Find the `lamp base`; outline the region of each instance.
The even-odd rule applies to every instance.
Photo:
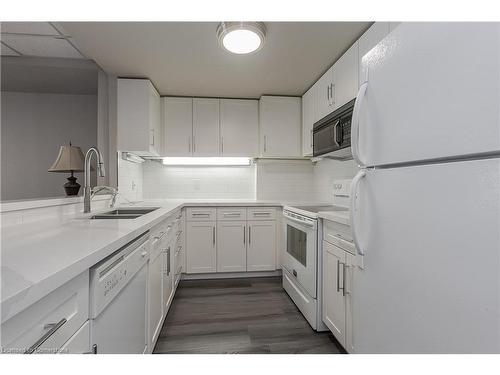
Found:
[[[67,178],[68,182],[64,184],[64,188],[67,196],[74,196],[78,195],[79,190],[81,186],[80,184],[76,182],[77,178],[73,176],[71,176]]]

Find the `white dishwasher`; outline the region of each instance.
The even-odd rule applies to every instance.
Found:
[[[145,233],[90,269],[90,294],[91,342],[92,346],[97,353],[134,353],[138,354],[145,353],[147,349],[147,264],[149,257],[149,234]]]

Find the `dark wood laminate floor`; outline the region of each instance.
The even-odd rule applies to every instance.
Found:
[[[199,280],[181,281],[157,342],[154,353],[196,354],[211,353],[274,353],[278,354],[307,353],[340,353],[344,352],[331,333],[318,333],[313,330],[291,300],[282,287],[281,277],[211,280]]]

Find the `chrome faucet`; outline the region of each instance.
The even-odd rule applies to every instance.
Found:
[[[105,176],[104,162],[101,154],[99,150],[95,147],[91,147],[87,152],[85,156],[84,171],[84,213],[87,213],[91,211],[91,198],[92,190],[90,184],[90,172],[91,168],[90,164],[92,156],[95,152],[97,159],[97,167],[100,178]]]

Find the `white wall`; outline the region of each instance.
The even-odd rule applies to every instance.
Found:
[[[65,196],[63,185],[70,174],[52,173],[46,172],[56,159],[61,145],[68,144],[70,140],[75,145],[81,147],[84,153],[89,147],[97,145],[97,95],[77,95],[34,93],[10,92],[2,91],[1,96],[1,200],[28,199],[46,197]],[[77,173],[78,182],[83,185],[83,174]]]
[[[259,160],[257,163],[257,199],[262,200],[296,201],[297,202],[314,201],[313,164],[308,160]]]
[[[255,188],[255,166],[208,167],[182,167],[164,166],[158,162],[150,161],[143,163],[144,187],[143,195],[145,199],[255,199],[256,195]]]

